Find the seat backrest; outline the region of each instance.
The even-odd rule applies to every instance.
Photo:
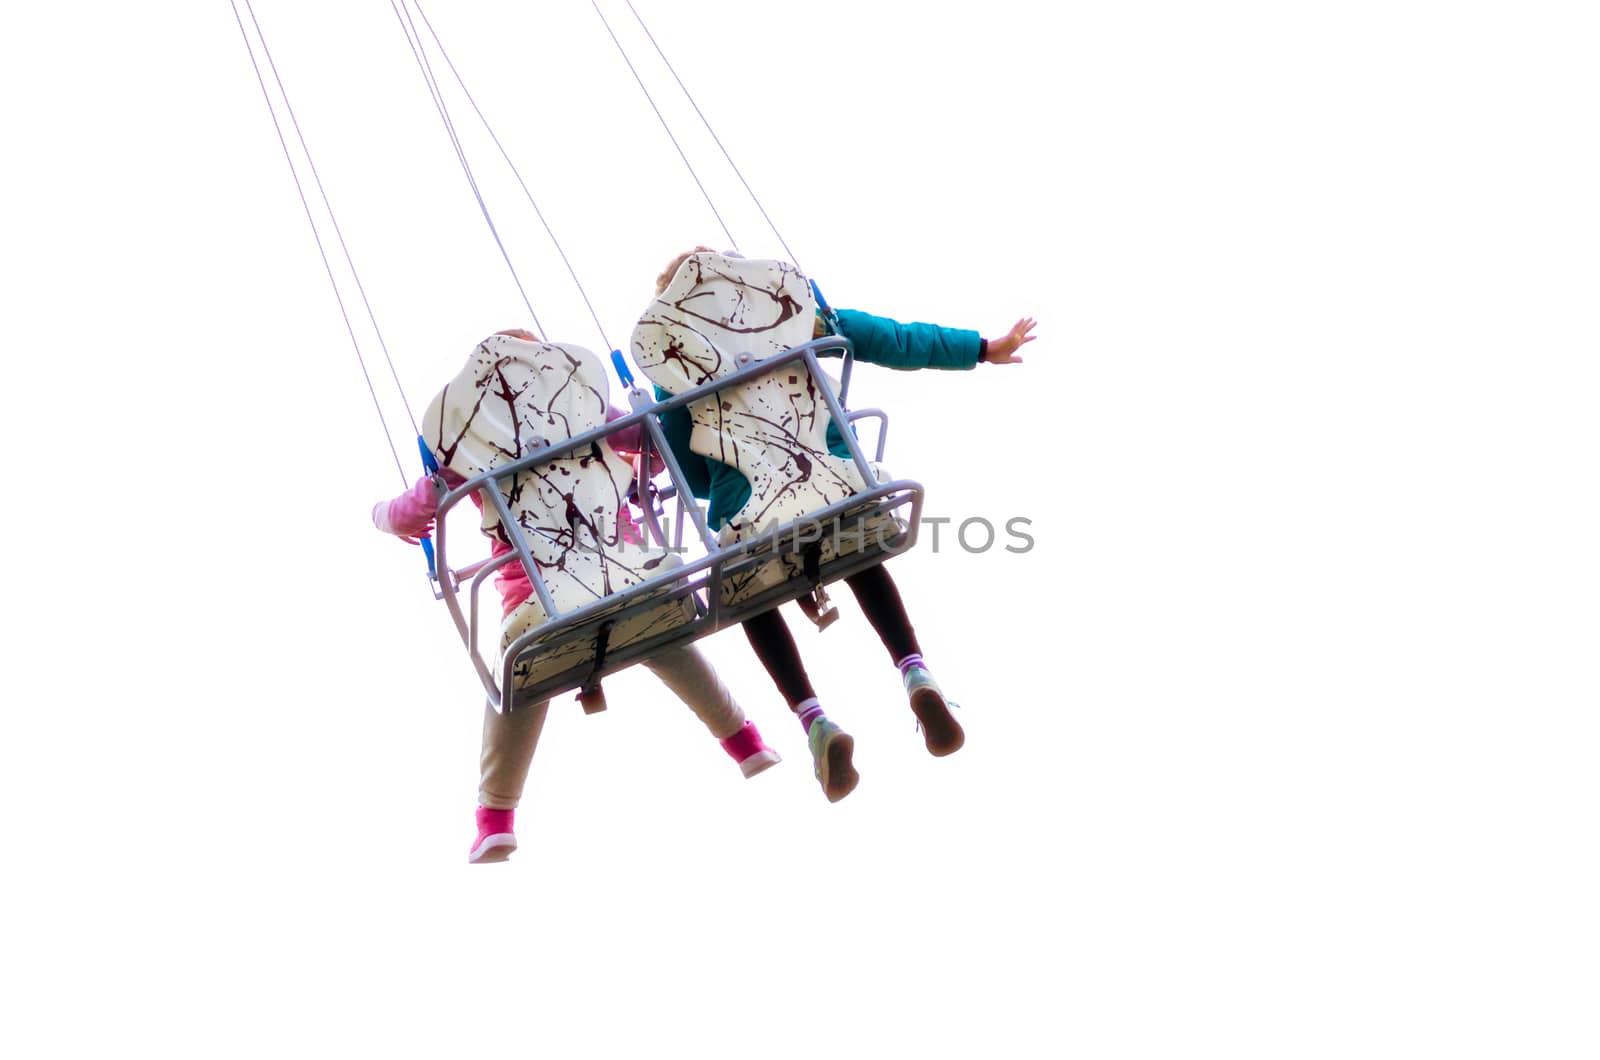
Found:
[[[812,339],[816,306],[809,284],[796,267],[783,261],[748,259],[705,252],[688,256],[663,292],[651,303],[632,334],[632,354],[640,369],[663,390],[676,394],[733,373],[752,361],[765,360]],[[792,363],[777,372],[691,404],[692,450],[740,470],[751,483],[752,499],[728,523],[738,535],[792,521],[861,490],[863,481],[853,462],[832,456],[825,441],[831,417],[817,384],[803,363]]]
[[[469,479],[527,456],[540,448],[600,427],[607,421],[609,378],[598,356],[576,345],[535,342],[498,334],[479,343],[458,375],[435,396],[424,415],[423,436],[441,466]],[[630,463],[601,442],[497,482],[540,567],[559,567],[618,546],[626,492],[634,475]],[[483,504],[483,533],[507,544],[512,544],[493,505]]]

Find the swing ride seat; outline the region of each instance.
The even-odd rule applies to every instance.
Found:
[[[867,461],[849,424],[852,418],[883,413],[872,410],[851,417],[845,413],[832,379],[819,367],[818,354],[835,351],[844,356],[847,378],[852,356],[850,342],[842,337],[812,338],[817,304],[806,278],[792,264],[702,252],[689,256],[637,324],[631,340],[634,360],[655,384],[675,397],[657,411],[687,402],[692,424],[690,449],[742,472],[751,487],[750,499],[726,521],[715,543],[709,588],[714,623],[721,627],[878,564],[914,544],[923,491],[916,482],[889,479],[883,469]],[[829,425],[836,424],[850,456],[835,456],[828,444]],[[899,509],[910,506],[909,518],[901,519]]]
[[[608,379],[599,357],[580,347],[495,335],[479,344],[463,370],[433,399],[424,417],[423,437],[439,464],[468,480],[442,497],[437,523],[439,587],[492,703],[504,711],[577,687],[596,688],[599,678],[647,655],[669,641],[689,639],[702,609],[676,555],[628,538],[626,497],[634,468],[603,440],[638,421],[638,416],[607,425]],[[480,590],[487,577],[510,562],[523,565],[534,592],[505,617],[501,630],[498,675],[488,667],[479,643]],[[482,498],[482,531],[510,551],[452,574],[447,560],[447,512],[473,492]],[[461,579],[471,576],[470,615],[464,615],[458,597]]]

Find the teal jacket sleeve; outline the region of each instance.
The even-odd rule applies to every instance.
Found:
[[[977,365],[982,341],[979,332],[922,323],[905,323],[853,310],[842,309],[837,311],[841,333],[852,342],[857,360],[902,370],[924,369],[970,370]]]
[[[670,449],[682,470],[687,484],[697,498],[704,499],[710,497],[710,475],[706,459],[689,448],[692,429],[692,422],[688,409],[685,405],[665,413],[659,417],[662,428]],[[658,402],[672,396],[659,387],[655,387]]]

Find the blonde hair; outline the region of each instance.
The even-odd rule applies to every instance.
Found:
[[[702,245],[679,254],[670,261],[656,279],[655,293],[658,297],[671,282],[676,273],[686,260],[695,254],[706,252],[715,252],[712,247]]]

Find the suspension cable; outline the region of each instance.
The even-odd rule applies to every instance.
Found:
[[[262,45],[262,49],[284,101],[285,107],[307,160],[309,168],[368,316],[407,414],[413,433],[418,433],[417,424],[404,389],[369,300],[319,174],[269,48],[261,32],[252,6],[245,0]]]
[[[637,71],[623,46],[603,14],[596,0],[591,0],[592,5],[622,57],[663,127],[718,222],[732,247],[737,248],[738,244],[732,235],[678,141]]]
[[[412,0],[440,53],[491,139],[512,172],[570,275],[593,320],[607,351],[613,349],[598,315],[569,259],[518,169],[499,139],[487,118],[479,107],[434,28],[419,0]]]
[[[715,132],[710,123],[633,4],[632,0],[626,0],[627,5],[647,37],[709,133],[737,177],[788,256],[788,260],[799,267],[798,261],[752,188]]]
[[[256,58],[255,51],[238,9],[237,0],[230,0],[238,24],[273,123],[311,229],[348,333],[352,342],[361,372],[371,394],[384,436],[394,458],[395,465],[403,483],[409,482],[393,442],[393,438],[385,417],[352,324],[338,283],[335,277],[323,242],[290,151],[259,64]],[[249,12],[263,51],[272,66],[271,55],[255,14],[249,0],[245,0],[245,6]],[[293,115],[287,95],[273,65],[274,76],[292,119]],[[301,145],[309,164],[312,158],[303,137],[300,136]],[[333,214],[324,192],[323,200],[331,219]],[[346,256],[353,274],[355,270],[346,248]],[[370,316],[371,308],[369,303],[367,307]],[[338,231],[336,220],[333,227]],[[361,297],[366,301],[364,290]],[[299,130],[296,122],[296,131],[298,136]],[[315,176],[314,163],[311,168]],[[317,183],[321,191],[320,178]],[[374,319],[374,329],[376,332],[376,324]],[[358,290],[360,284],[357,278]],[[342,235],[340,241],[343,246]]]
[[[491,216],[469,164],[430,64],[427,59],[422,39],[412,20],[405,0],[389,0],[404,32],[449,138],[480,210],[539,334],[544,337],[544,329],[530,301]]]

